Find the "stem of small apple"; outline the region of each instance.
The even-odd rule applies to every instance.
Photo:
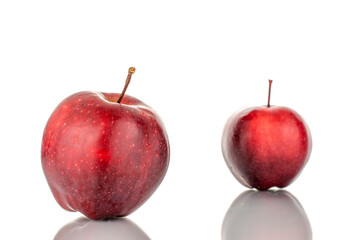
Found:
[[[270,101],[271,89],[272,81],[274,81],[269,79],[269,87],[268,96],[268,100],[267,107],[270,107]]]
[[[119,99],[118,99],[117,103],[121,103],[121,102],[125,95],[125,93],[129,84],[133,73],[135,73],[135,69],[136,71],[135,67],[130,67],[128,71],[128,74],[125,85],[121,94],[120,95]]]

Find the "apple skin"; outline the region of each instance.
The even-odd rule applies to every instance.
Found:
[[[169,163],[170,153],[168,137],[161,119],[154,110],[136,98],[126,95],[120,104],[116,102],[120,95],[116,93],[104,93],[84,91],[71,95],[59,104],[50,117],[44,131],[41,152],[42,165],[45,176],[52,192],[59,205],[69,211],[79,211],[89,218],[95,220],[129,215],[145,202],[153,193],[161,183],[166,173]]]
[[[307,125],[300,115],[290,108],[273,106],[263,106],[244,109],[233,114],[228,120],[224,128],[222,139],[222,152],[226,163],[230,170],[237,180],[245,186],[251,188],[256,188],[260,190],[264,190],[274,187],[282,188],[287,186],[295,180],[306,164],[310,156],[312,145],[311,133]]]
[[[238,196],[230,206],[223,220],[221,235],[223,240],[236,240],[240,239],[253,240],[312,240],[312,234],[311,225],[305,211],[298,200],[290,193],[284,190],[272,191],[274,190],[264,191],[247,190]]]

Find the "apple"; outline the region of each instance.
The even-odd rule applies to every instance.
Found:
[[[51,115],[46,125],[43,135],[41,151],[41,157],[43,170],[48,183],[53,194],[60,206],[69,211],[79,211],[89,218],[96,220],[128,215],[134,211],[148,199],[162,182],[168,167],[170,154],[168,137],[163,123],[155,111],[140,100],[125,94],[128,85],[135,68],[130,68],[124,89],[121,94],[84,91],[69,96],[59,104]]]
[[[262,191],[248,190],[238,196],[230,206],[223,220],[221,235],[223,240],[236,240],[240,239],[255,240],[312,240],[312,232],[310,223],[305,211],[298,200],[291,194],[284,190],[270,191]]]
[[[267,106],[252,107],[237,111],[229,118],[224,128],[222,138],[222,152],[226,163],[232,173],[238,181],[246,187],[264,190],[274,187],[284,188],[294,181],[301,172],[309,159],[312,147],[312,141],[309,128],[302,117],[292,109],[286,107],[270,106],[270,96],[272,80],[269,80],[269,87],[268,102]]]
[[[75,220],[67,224],[60,229],[54,238],[54,240],[115,240],[121,239],[132,240],[151,240],[136,224],[129,220],[125,218],[120,218],[110,219],[106,221],[92,221],[86,218],[82,217]]]

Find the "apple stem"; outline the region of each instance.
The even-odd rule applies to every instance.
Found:
[[[119,99],[118,99],[117,103],[121,103],[121,102],[125,95],[125,93],[129,84],[133,73],[135,73],[135,69],[136,71],[135,67],[130,67],[128,71],[128,74],[125,85],[121,94],[120,95]]]
[[[267,107],[270,107],[270,101],[271,89],[272,81],[274,81],[269,79],[269,87],[268,96],[268,100]]]

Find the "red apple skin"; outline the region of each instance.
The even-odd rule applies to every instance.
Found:
[[[237,180],[245,186],[251,188],[256,188],[260,190],[264,190],[274,187],[282,188],[287,186],[296,179],[309,159],[312,147],[312,141],[310,131],[307,125],[300,115],[290,108],[271,106],[249,108],[236,112],[228,120],[224,128],[222,140],[222,150],[225,161],[230,170]]]
[[[44,131],[41,152],[42,165],[44,173],[54,197],[63,208],[69,211],[79,211],[89,218],[95,220],[129,215],[145,202],[153,193],[161,183],[167,171],[170,155],[169,142],[163,123],[154,110],[136,98],[126,95],[120,104],[116,102],[120,95],[116,93],[104,93],[84,91],[71,95],[59,104],[50,117]]]

